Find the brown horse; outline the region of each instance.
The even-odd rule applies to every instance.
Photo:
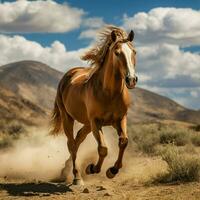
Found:
[[[76,157],[79,146],[84,140],[91,130],[98,144],[98,152],[99,158],[97,164],[89,164],[86,169],[86,173],[89,174],[99,173],[104,160],[107,154],[107,149],[102,130],[102,126],[110,125],[116,129],[119,136],[119,152],[118,157],[113,167],[109,168],[106,173],[108,178],[113,178],[122,166],[122,160],[125,149],[128,143],[127,128],[127,111],[130,104],[130,100],[128,90],[135,87],[137,80],[135,72],[136,57],[135,59],[136,52],[132,42],[134,35],[133,31],[131,31],[128,36],[122,29],[112,26],[108,26],[100,33],[102,37],[98,44],[84,55],[81,59],[90,61],[92,63],[92,67],[88,68],[80,67],[74,68],[68,71],[63,77],[58,86],[54,109],[52,119],[53,128],[52,133],[59,133],[63,128],[68,140],[67,144],[71,156],[66,163],[72,160],[73,166],[74,184],[83,184],[81,176],[76,163]],[[73,136],[73,128],[75,119],[76,120],[84,125],[78,132],[76,137]]]

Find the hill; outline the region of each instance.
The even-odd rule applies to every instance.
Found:
[[[132,105],[130,110],[129,111],[129,120],[132,122],[145,122],[161,120],[169,120],[182,121],[192,123],[200,123],[200,112],[186,108],[183,106],[168,98],[149,91],[144,89],[139,88],[135,88],[135,89],[131,91],[132,99]]]
[[[11,63],[0,67],[0,130],[4,132],[8,127],[12,127],[28,125],[37,125],[43,122],[47,117],[49,111],[51,110],[56,92],[57,84],[59,80],[62,76],[62,73],[57,71],[42,63],[34,61],[20,61],[22,62]]]

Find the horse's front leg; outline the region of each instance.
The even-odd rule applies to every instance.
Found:
[[[92,164],[89,164],[87,168],[86,169],[86,173],[89,174],[99,173],[101,171],[101,167],[105,158],[107,154],[107,149],[103,134],[101,127],[101,126],[97,121],[93,121],[91,124],[92,129],[93,133],[94,136],[98,144],[98,151],[99,157],[98,161],[96,165]]]
[[[125,149],[126,149],[128,142],[127,127],[127,120],[125,115],[122,120],[118,121],[115,126],[115,127],[117,130],[119,137],[119,151],[117,160],[114,165],[114,166],[108,169],[106,173],[107,177],[109,178],[113,178],[118,172],[121,167],[122,169],[122,161]]]

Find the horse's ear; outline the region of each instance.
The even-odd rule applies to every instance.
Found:
[[[117,38],[117,36],[114,30],[113,32],[112,30],[111,35],[112,41],[115,42]]]
[[[134,38],[134,33],[132,29],[129,34],[127,40],[128,38],[128,41],[132,42]]]

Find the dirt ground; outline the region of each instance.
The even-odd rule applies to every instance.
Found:
[[[10,179],[6,177],[0,179],[0,199],[5,200],[17,199],[21,200],[25,199],[34,200],[43,199],[70,200],[103,199],[116,199],[151,200],[195,200],[200,199],[200,182],[168,184],[147,184],[149,179],[158,172],[165,170],[165,165],[160,158],[154,157],[155,158],[144,157],[140,155],[133,158],[127,163],[125,168],[113,179],[107,179],[105,173],[105,168],[100,174],[84,176],[85,185],[83,186],[66,185],[65,183],[43,182],[37,181],[29,181],[21,179]]]
[[[120,180],[111,180],[101,181],[95,180],[97,181],[88,182],[83,186],[66,186],[63,182],[62,184],[46,182],[36,183],[31,183],[15,181],[9,182],[1,181],[0,186],[0,199],[4,200],[17,199],[23,200],[24,199],[36,200],[41,199],[53,199],[64,200],[68,199],[72,200],[79,199],[122,199],[145,200],[195,200],[200,199],[200,183],[175,184],[173,185],[152,185],[146,186],[142,184],[136,184],[129,180],[122,181]]]

